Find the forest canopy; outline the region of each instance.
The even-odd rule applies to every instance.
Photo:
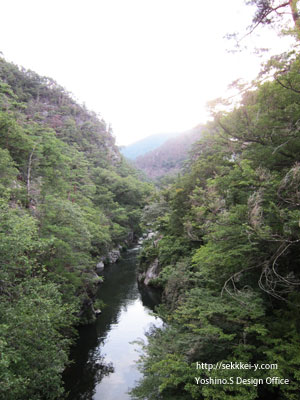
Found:
[[[300,172],[299,158],[300,150],[300,60],[297,50],[273,58],[268,64],[269,79],[256,81],[249,90],[244,91],[237,105],[229,111],[215,111],[214,120],[205,127],[205,137],[195,144],[184,172],[174,183],[165,187],[147,208],[146,221],[155,213],[156,219],[153,229],[158,233],[145,243],[140,258],[140,271],[142,277],[155,260],[159,272],[151,284],[162,288],[164,300],[157,312],[166,322],[166,326],[149,333],[149,346],[143,346],[144,354],[139,363],[144,377],[132,392],[135,399],[244,399],[274,399],[295,400],[299,398],[299,349],[300,331],[299,320],[300,294],[299,254],[300,244],[300,199],[299,194]],[[260,365],[257,370],[209,369],[197,369],[197,363],[220,365],[232,362],[241,362]],[[263,384],[230,384],[238,379],[263,379]],[[195,376],[198,380],[223,379],[227,384],[196,384]],[[288,379],[289,384],[266,384],[266,378]],[[262,368],[265,364],[278,366],[275,372]]]
[[[142,210],[152,185],[141,182],[136,171],[124,160],[114,142],[111,130],[101,118],[77,104],[69,94],[53,80],[16,66],[0,58],[0,294],[1,298],[0,313],[0,374],[1,378],[0,398],[4,400],[45,399],[57,399],[63,392],[61,374],[68,361],[68,352],[74,332],[74,324],[90,322],[95,318],[93,311],[93,300],[97,284],[101,279],[95,272],[96,264],[101,260],[105,261],[110,251],[115,248],[128,246],[141,232],[139,222]]]

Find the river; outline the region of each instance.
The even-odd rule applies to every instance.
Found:
[[[122,259],[116,263],[105,268],[103,272],[104,282],[99,285],[98,297],[103,300],[106,305],[95,323],[87,326],[80,327],[78,340],[72,350],[71,357],[73,364],[64,372],[65,390],[69,392],[68,400],[127,400],[131,399],[128,391],[141,376],[136,364],[139,355],[138,351],[140,347],[136,344],[131,342],[141,339],[146,340],[145,333],[153,326],[162,326],[162,320],[150,314],[160,301],[159,294],[153,289],[143,286],[138,287],[137,280],[137,264],[136,255],[138,248],[127,251]]]

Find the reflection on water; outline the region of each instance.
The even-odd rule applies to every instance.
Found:
[[[149,330],[151,326],[162,326],[161,320],[151,315],[151,311],[160,300],[157,292],[145,287],[138,288],[136,277],[136,262],[135,251],[131,251],[126,254],[126,258],[119,262],[106,268],[103,273],[104,283],[100,285],[98,295],[107,305],[95,324],[80,328],[79,333],[79,338],[71,356],[74,361],[73,365],[66,370],[64,377],[67,391],[69,391],[69,400],[127,400],[131,398],[126,392],[134,386],[134,382],[141,377],[135,362],[139,355],[137,351],[139,347],[131,342],[140,338],[145,340],[145,332]]]

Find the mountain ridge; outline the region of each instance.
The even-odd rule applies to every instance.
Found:
[[[120,146],[120,151],[127,159],[134,160],[138,157],[158,147],[164,143],[169,139],[176,136],[180,133],[159,133],[148,136],[129,145],[124,147]]]
[[[173,175],[179,172],[184,162],[187,158],[192,145],[194,143],[201,138],[203,128],[202,124],[197,126],[189,130],[169,139],[156,148],[136,158],[133,162],[134,165],[145,173],[147,177],[153,180],[157,180],[165,176]]]

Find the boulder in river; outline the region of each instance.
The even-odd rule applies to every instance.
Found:
[[[118,249],[115,249],[111,250],[108,254],[108,262],[111,264],[115,263],[120,257],[120,250]]]
[[[98,274],[102,272],[104,268],[104,263],[103,261],[99,261],[101,262],[97,263],[96,268],[96,273]]]

